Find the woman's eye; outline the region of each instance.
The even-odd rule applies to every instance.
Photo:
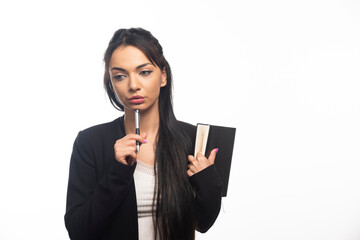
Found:
[[[143,70],[145,71],[141,71],[140,74],[140,75],[147,76],[151,74],[153,72],[150,70]]]
[[[114,78],[114,79],[118,81],[123,79],[125,76],[123,75],[116,75],[112,77]]]

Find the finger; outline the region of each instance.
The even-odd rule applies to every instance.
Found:
[[[218,152],[218,148],[212,150],[208,159],[211,164],[214,164],[217,152]]]
[[[197,168],[193,165],[191,165],[188,170],[189,170],[194,173],[198,172]]]
[[[196,160],[193,155],[188,155],[188,160],[192,163]]]
[[[131,152],[136,152],[136,145],[134,144],[130,144],[132,145],[124,146],[119,145],[118,147],[116,144],[114,148],[115,152],[116,153],[121,153],[123,154]],[[128,155],[130,154],[125,154]]]
[[[136,160],[137,158],[136,148],[135,147],[135,151],[131,151],[129,154],[132,158]]]
[[[190,178],[194,173],[189,170],[188,169],[187,174]]]
[[[202,154],[203,153],[199,151],[196,155],[196,159],[201,159],[199,158],[206,157]]]
[[[133,151],[133,149],[129,149],[117,151],[115,151],[115,156],[117,159],[126,158],[130,156],[131,157],[136,159],[137,156],[135,150],[136,152],[136,148],[135,147]]]
[[[133,165],[137,160],[137,154],[135,152],[131,152],[128,156],[127,160],[128,160],[129,165]]]
[[[134,134],[129,134],[128,137],[129,139],[139,141],[137,142],[143,143],[147,143],[147,142],[143,136],[142,135]]]

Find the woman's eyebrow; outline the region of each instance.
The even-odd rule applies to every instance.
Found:
[[[141,68],[146,66],[149,65],[153,65],[150,63],[145,63],[136,67],[137,70],[141,69]]]
[[[124,69],[119,67],[115,67],[111,68],[111,71],[115,70],[124,72],[128,72]],[[150,63],[146,63],[142,64],[136,67],[137,71],[138,70],[148,65],[153,65]]]
[[[115,70],[119,71],[126,72],[126,70],[122,68],[118,67],[114,67],[110,69],[112,70],[111,71]]]

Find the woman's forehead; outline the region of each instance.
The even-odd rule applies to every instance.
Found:
[[[115,49],[111,57],[110,62],[110,68],[115,67],[127,68],[131,68],[136,67],[145,63],[151,63],[151,62],[141,50],[133,46],[119,46],[119,47]]]

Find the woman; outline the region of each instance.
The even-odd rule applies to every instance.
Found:
[[[111,102],[114,107],[125,112],[123,116],[111,122],[95,126],[80,132],[75,140],[70,165],[65,224],[71,239],[173,239],[194,239],[194,231],[206,232],[216,220],[221,204],[221,185],[214,164],[217,149],[212,150],[208,158],[199,153],[195,157],[189,154],[194,151],[195,126],[176,120],[172,107],[172,78],[170,66],[164,57],[160,43],[147,31],[142,28],[117,30],[111,40],[104,56],[105,66],[104,85]],[[140,135],[135,134],[134,112],[137,108],[141,115]],[[136,141],[141,143],[140,151],[136,152]]]

